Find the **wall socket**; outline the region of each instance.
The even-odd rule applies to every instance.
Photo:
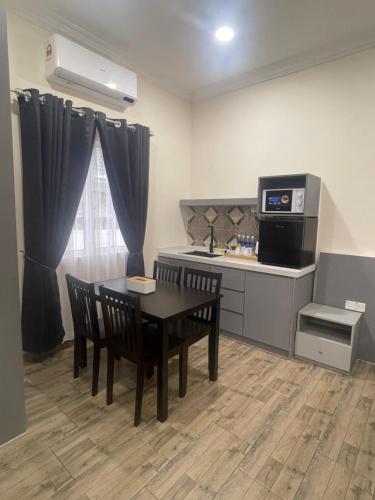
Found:
[[[345,300],[345,309],[351,310],[364,313],[366,309],[366,303],[359,302],[347,300]]]

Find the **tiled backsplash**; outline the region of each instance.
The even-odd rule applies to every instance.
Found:
[[[187,207],[187,225],[188,243],[193,245],[204,246],[208,246],[210,239],[210,232],[208,228],[208,224],[213,224],[214,228],[214,234],[216,246],[222,247],[226,244],[233,244],[237,234],[246,235],[254,235],[258,240],[258,221],[255,206],[201,206],[197,207]]]

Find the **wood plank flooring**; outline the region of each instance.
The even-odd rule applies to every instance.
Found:
[[[283,499],[369,500],[375,496],[375,366],[361,361],[357,362],[352,376],[345,376],[303,362],[286,360],[225,338],[220,337],[219,382],[209,382],[207,374],[207,339],[190,348],[188,391],[185,399],[178,398],[178,361],[170,361],[169,419],[163,425],[156,420],[156,398],[155,379],[147,380],[141,426],[133,427],[135,368],[125,361],[117,362],[113,406],[105,405],[105,359],[101,366],[100,393],[94,399],[90,394],[91,368],[84,369],[78,379],[72,379],[73,348],[62,349],[42,362],[25,361],[25,385],[27,404],[28,430],[24,435],[0,448],[0,499],[7,499],[133,499],[137,500],[192,499],[222,499],[278,500]],[[92,359],[89,350],[89,368]]]

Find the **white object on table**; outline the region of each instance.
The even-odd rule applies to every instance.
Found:
[[[150,278],[139,276],[134,276],[127,279],[127,287],[128,291],[131,291],[143,294],[147,294],[155,292],[156,286],[156,280]]]

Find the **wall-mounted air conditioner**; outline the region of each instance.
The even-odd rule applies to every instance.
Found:
[[[89,97],[103,99],[113,105],[124,107],[134,104],[137,100],[137,75],[133,72],[55,33],[47,42],[46,49],[46,77],[49,82],[72,88]]]

